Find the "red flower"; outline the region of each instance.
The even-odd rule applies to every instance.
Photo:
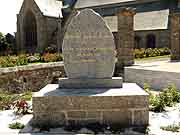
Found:
[[[22,108],[24,108],[28,106],[28,103],[27,102],[23,100],[24,101],[20,101],[18,106]]]

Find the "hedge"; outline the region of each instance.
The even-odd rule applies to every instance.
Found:
[[[26,65],[30,63],[34,63],[41,62],[39,63],[47,62],[45,63],[49,62],[53,62],[62,61],[63,59],[62,55],[57,53],[46,53],[42,55],[38,54],[31,55],[27,54],[23,54],[16,56],[18,55],[8,56],[1,56],[0,59],[0,67],[12,67],[17,66]]]
[[[134,54],[135,58],[140,59],[141,58],[154,57],[159,56],[170,55],[170,49],[168,48],[156,48],[152,49],[154,48],[150,48],[146,49],[142,48],[140,49],[136,49],[134,50]]]

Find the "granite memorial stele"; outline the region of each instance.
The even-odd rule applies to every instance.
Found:
[[[113,77],[112,78],[115,66],[115,45],[113,36],[109,28],[101,16],[90,9],[84,9],[74,15],[68,22],[63,41],[62,51],[64,58],[64,64],[67,78],[59,78],[59,84],[50,84],[38,92],[33,95],[33,126],[44,127],[42,126],[55,127],[74,124],[83,125],[97,123],[111,125],[115,124],[121,126],[147,126],[149,121],[148,100],[148,94],[136,84],[132,83],[123,83],[121,77]]]

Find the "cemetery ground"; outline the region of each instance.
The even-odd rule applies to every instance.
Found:
[[[62,127],[54,129],[50,129],[46,128],[42,129],[38,128],[33,128],[27,123],[33,118],[32,111],[32,103],[31,98],[33,93],[29,91],[21,94],[16,94],[5,92],[0,92],[0,135],[16,135],[21,134],[28,135],[59,134],[119,134],[142,135],[140,134],[153,135],[176,135],[180,134],[180,117],[179,119],[180,113],[180,94],[176,88],[172,85],[165,89],[161,90],[161,92],[153,90],[148,84],[144,84],[144,89],[150,94],[149,103],[150,101],[149,122],[149,126],[146,128],[132,128],[126,129],[106,126],[102,127],[98,125],[94,125],[93,127]],[[147,60],[142,59],[135,62],[138,63],[145,63],[152,62],[152,59],[145,59]],[[156,62],[169,59],[166,56],[165,58],[155,59]]]
[[[149,126],[146,128],[130,128],[126,129],[117,127],[110,127],[107,125],[101,126],[103,125],[98,125],[94,124],[94,126],[80,127],[61,127],[54,129],[49,129],[48,127],[42,128],[32,128],[29,123],[33,116],[32,113],[32,103],[31,99],[32,95],[32,92],[26,92],[22,94],[16,94],[0,92],[0,105],[1,109],[0,114],[0,135],[29,135],[58,134],[120,134],[139,135],[143,134],[150,135],[176,135],[180,133],[180,117],[179,119],[180,111],[180,94],[175,87],[172,85],[165,89],[160,92],[152,90],[149,85],[145,84],[144,89],[150,94],[149,100],[150,104],[149,109],[150,107],[149,116]]]
[[[31,98],[33,93],[30,91],[25,92],[20,94],[16,94],[7,92],[0,92],[0,135],[16,135],[21,134],[27,135],[60,134],[121,134],[128,134],[132,135],[138,134],[136,135],[145,134],[163,135],[172,134],[178,134],[178,130],[180,129],[179,121],[180,123],[179,114],[180,105],[179,102],[179,94],[175,92],[175,88],[171,87],[158,97],[159,92],[155,92],[146,85],[145,89],[150,93],[150,103],[151,103],[149,115],[150,125],[146,128],[131,128],[127,129],[116,127],[111,127],[107,125],[102,126],[97,124],[91,125],[87,127],[60,127],[55,129],[43,128],[32,128],[29,123],[33,117],[32,110],[32,102]],[[20,66],[29,64],[44,63],[51,62],[62,61],[62,55],[55,53],[47,52],[42,55],[38,54],[32,55],[28,55],[10,56],[0,57],[0,65],[4,68],[9,67]],[[136,63],[146,63],[154,61],[163,61],[169,59],[169,50],[165,49],[153,49],[143,50],[145,49],[136,50]],[[165,100],[169,97],[167,101]]]

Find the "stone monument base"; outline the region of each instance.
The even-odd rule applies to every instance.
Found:
[[[81,79],[61,78],[59,80],[59,88],[71,89],[72,88],[77,89],[90,88],[94,89],[93,88],[97,89],[98,88],[120,88],[122,87],[123,79],[120,77],[112,77],[114,78],[109,78],[99,79],[95,78],[97,79],[92,78],[94,79],[85,78]]]
[[[38,92],[33,95],[33,112],[34,118],[33,116],[32,126],[37,127],[56,127],[75,124],[84,126],[89,124],[100,123],[98,124],[116,125],[124,127],[137,126],[147,126],[149,122],[149,113],[148,94],[142,89],[134,83],[124,83],[122,88],[118,88],[90,89],[59,89],[59,84],[50,84]]]

